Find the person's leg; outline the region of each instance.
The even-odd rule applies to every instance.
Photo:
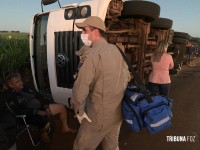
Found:
[[[103,125],[96,124],[94,121],[90,122],[88,122],[85,118],[82,122],[77,135],[74,141],[73,150],[95,150],[99,144],[100,144],[103,139],[103,138],[105,135],[105,131],[102,129]]]
[[[49,143],[50,141],[50,139],[48,135],[48,132],[50,125],[49,117],[47,116],[34,115],[32,116],[27,116],[26,119],[27,123],[31,125],[34,125],[40,129],[40,136],[41,140],[45,143]]]
[[[187,54],[186,57],[186,64],[190,63],[189,62],[189,54]]]
[[[15,142],[8,150],[17,150],[17,147]]]
[[[8,140],[7,135],[4,128],[1,126],[1,122],[0,125],[0,150],[7,150],[8,146]]]
[[[48,131],[50,126],[50,122],[49,122],[41,129],[40,130],[40,136],[41,140],[45,143],[49,143],[50,142],[50,138],[48,134]]]
[[[188,64],[192,63],[191,62],[191,54],[189,54],[189,60]]]
[[[26,118],[26,122],[31,125],[34,125],[39,128],[41,129],[45,128],[43,129],[48,129],[50,123],[49,118],[47,115],[43,116],[37,115],[30,115],[32,116],[27,116]]]
[[[159,89],[159,85],[155,83],[149,82],[148,84],[148,88],[151,93],[155,95],[159,95],[160,93]]]
[[[50,113],[50,115],[59,115],[59,118],[62,124],[62,131],[60,132],[65,133],[75,133],[76,131],[76,130],[69,128],[67,120],[67,112],[65,106],[62,104],[58,104],[52,103],[54,104],[50,104],[48,108],[45,110],[49,112],[47,113]]]
[[[103,140],[102,144],[103,150],[119,150],[118,141],[120,130],[120,128],[122,123],[121,121],[119,122],[112,125],[114,126],[110,126],[110,130]]]
[[[170,88],[170,84],[160,84],[160,94],[163,95],[168,96]]]

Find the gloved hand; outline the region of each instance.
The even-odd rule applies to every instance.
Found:
[[[80,116],[79,114],[76,115],[79,122],[81,125],[82,120],[85,118],[88,122],[92,122],[90,118],[89,118],[85,112],[84,111],[83,115]]]

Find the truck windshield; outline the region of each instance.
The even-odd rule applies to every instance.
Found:
[[[37,16],[35,19],[34,38],[34,49],[33,47],[34,59],[35,75],[37,86],[39,91],[43,93],[44,92],[50,92],[49,80],[48,76],[47,57],[47,47],[46,42],[47,24],[49,14],[43,14],[45,15]]]

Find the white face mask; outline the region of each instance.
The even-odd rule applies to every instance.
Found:
[[[88,40],[89,34],[81,34],[81,39],[83,43],[87,46],[91,46],[92,42],[91,40]]]

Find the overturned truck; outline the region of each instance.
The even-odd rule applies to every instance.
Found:
[[[175,31],[174,34],[172,42],[173,42],[168,49],[168,51],[172,53],[173,58],[174,62],[174,68],[170,70],[170,74],[177,74],[179,70],[180,71],[182,66],[185,62],[183,61],[186,61],[184,57],[186,56],[186,46],[188,42],[189,38],[190,40],[190,35],[187,33],[183,32],[179,32]]]
[[[151,56],[158,42],[163,39],[171,41],[172,32],[170,29],[173,21],[165,19],[158,19],[161,20],[168,20],[163,24],[158,22],[151,25],[151,23],[159,18],[160,10],[160,6],[154,3],[146,1],[133,1],[111,0],[94,0],[92,1],[84,1],[79,4],[75,4],[63,6],[56,10],[44,12],[34,15],[32,19],[30,37],[30,49],[32,73],[33,74],[34,84],[37,90],[43,93],[48,94],[57,102],[63,103],[67,105],[72,95],[72,89],[74,81],[74,75],[77,71],[79,60],[75,53],[75,51],[79,50],[83,44],[80,38],[81,30],[76,27],[75,23],[81,22],[89,16],[98,16],[104,20],[106,25],[107,30],[105,38],[111,43],[120,45],[124,50],[130,61],[144,82],[151,71],[149,63],[149,56]],[[42,6],[58,1],[56,0],[42,0]]]

